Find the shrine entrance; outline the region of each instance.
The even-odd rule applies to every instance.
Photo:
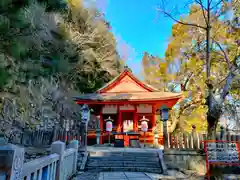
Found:
[[[122,131],[125,132],[130,132],[134,131],[134,112],[120,112],[121,114],[123,127]]]

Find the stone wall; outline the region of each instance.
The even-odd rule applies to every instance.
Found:
[[[172,150],[164,150],[164,160],[166,165],[168,169],[179,169],[180,166],[180,169],[184,169],[197,171],[200,174],[205,174],[206,170],[206,158],[205,154],[197,152],[193,150],[174,150],[170,149]]]

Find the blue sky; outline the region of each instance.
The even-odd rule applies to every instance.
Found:
[[[143,54],[145,51],[151,54],[156,55],[163,57],[168,43],[169,38],[171,35],[171,29],[173,21],[166,17],[164,17],[156,12],[156,8],[159,4],[160,0],[148,0],[150,1],[142,0],[98,0],[97,3],[98,7],[105,13],[107,19],[110,23],[114,34],[118,42],[118,49],[121,55],[125,58],[127,57],[127,65],[132,68],[135,75],[140,76],[141,74],[141,61]],[[171,0],[171,4],[177,4],[177,0]]]

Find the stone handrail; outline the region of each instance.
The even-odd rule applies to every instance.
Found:
[[[43,176],[47,175],[47,179],[54,179],[55,177],[56,172],[57,164],[59,161],[59,155],[57,154],[51,154],[51,155],[36,159],[29,162],[23,164],[22,180],[23,179],[31,179],[32,175],[34,178],[32,179],[42,179],[43,177]]]
[[[75,172],[75,171],[77,164],[76,159],[77,161],[76,156],[78,155],[78,151],[76,149],[72,148],[70,149],[68,149],[64,154],[64,167],[65,165],[64,170],[64,180],[67,179],[69,179]]]
[[[77,171],[78,144],[78,140],[72,140],[69,145],[69,149],[66,149],[65,142],[57,141],[51,144],[51,154],[47,156],[36,159],[26,163],[24,163],[24,149],[14,145],[10,144],[4,146],[0,146],[0,153],[1,157],[3,157],[0,163],[0,179],[7,180],[21,180],[25,179],[28,180],[32,179],[61,180],[67,180],[71,178]]]

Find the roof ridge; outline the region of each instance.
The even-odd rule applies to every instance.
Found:
[[[97,90],[96,93],[103,93],[101,92],[105,90],[103,89],[108,89],[108,86],[111,90],[110,86],[113,86],[117,84],[117,80],[120,79],[120,80],[127,75],[134,81],[138,84],[142,86],[141,87],[151,92],[154,92],[159,91],[158,89],[148,84],[143,81],[142,81],[133,74],[131,69],[127,66],[124,66],[124,71],[122,72],[117,76],[113,79],[107,83],[102,87]]]

